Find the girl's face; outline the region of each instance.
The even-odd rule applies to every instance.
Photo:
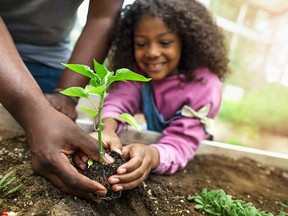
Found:
[[[134,56],[137,64],[148,76],[154,80],[161,80],[170,75],[177,74],[177,68],[180,60],[181,54],[181,41],[179,35],[172,31],[168,29],[165,23],[159,18],[144,15],[139,21],[137,25],[134,30]]]

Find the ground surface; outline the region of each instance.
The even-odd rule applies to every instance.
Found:
[[[235,199],[241,199],[247,202],[251,202],[259,209],[271,212],[276,216],[282,208],[276,204],[277,200],[288,204],[288,171],[278,169],[262,165],[250,159],[245,159],[236,160],[226,157],[221,157],[214,155],[197,155],[188,165],[185,169],[172,176],[163,176],[151,175],[139,188],[122,193],[122,197],[112,201],[105,201],[99,204],[93,203],[64,194],[43,178],[33,173],[30,166],[30,156],[26,140],[23,136],[10,138],[3,135],[0,141],[0,176],[11,170],[15,171],[15,175],[23,186],[21,190],[15,194],[5,197],[0,192],[0,213],[4,211],[13,211],[21,215],[51,215],[55,216],[82,215],[120,215],[131,216],[138,215],[142,216],[151,215],[205,215],[193,209],[195,204],[187,201],[187,195],[194,195],[195,192],[200,193],[203,188],[212,189],[217,189],[221,188]]]

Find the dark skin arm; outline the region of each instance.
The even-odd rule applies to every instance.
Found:
[[[112,32],[115,18],[119,11],[123,3],[123,0],[90,0],[89,8],[87,17],[87,21],[73,51],[71,58],[68,63],[76,63],[88,65],[91,67],[93,66],[93,57],[99,62],[103,62],[107,54],[109,48],[111,32]],[[52,95],[47,95],[49,102],[58,110],[65,114],[73,120],[77,119],[77,114],[75,110],[75,103],[72,103],[70,99],[62,95],[58,94]],[[88,82],[87,78],[67,69],[65,69],[64,73],[59,82],[57,86],[58,89],[64,89],[68,87],[75,86],[85,86]]]
[[[98,194],[103,195],[107,192],[105,187],[97,182],[92,180],[81,174],[77,168],[81,168],[83,161],[87,161],[88,156],[97,159],[98,157],[97,141],[77,127],[73,121],[63,114],[54,109],[45,98],[41,90],[28,71],[20,57],[14,45],[11,37],[1,17],[0,19],[0,101],[3,105],[20,124],[26,132],[29,145],[32,157],[32,166],[34,171],[48,179],[62,191],[68,193],[87,199],[98,201],[93,194]],[[68,160],[68,155],[78,155],[81,154],[81,163],[77,163],[75,168]],[[111,149],[117,149],[117,146],[111,146]],[[106,161],[111,162],[107,157]]]

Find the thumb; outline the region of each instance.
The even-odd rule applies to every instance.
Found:
[[[85,133],[82,129],[78,128],[78,131],[73,133],[72,134],[70,144],[74,147],[82,152],[88,156],[88,158],[90,158],[94,160],[98,160],[99,158],[99,154],[98,141],[91,136]]]

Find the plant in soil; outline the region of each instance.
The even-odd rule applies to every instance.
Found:
[[[207,213],[208,215],[231,216],[273,216],[273,214],[271,213],[259,210],[250,202],[246,202],[239,200],[232,199],[232,196],[225,193],[224,189],[217,189],[208,191],[207,189],[203,189],[200,195],[197,193],[193,196],[190,195],[187,197],[188,201],[193,201],[197,203],[194,208]],[[281,211],[277,216],[283,216],[288,215],[288,212]],[[282,202],[278,202],[283,208],[288,206]]]
[[[0,193],[4,193],[4,196],[7,196],[11,194],[15,193],[20,190],[22,186],[21,184],[17,185],[16,184],[16,177],[14,177],[10,178],[10,177],[13,173],[13,171],[10,172],[5,174],[0,180]]]
[[[105,164],[103,160],[102,131],[103,124],[102,119],[102,113],[105,97],[109,88],[112,83],[120,81],[137,81],[146,82],[151,80],[126,68],[119,69],[114,72],[108,70],[106,66],[99,63],[94,59],[94,71],[89,66],[81,64],[62,64],[66,67],[75,72],[85,76],[90,79],[89,83],[84,88],[75,86],[68,88],[60,92],[66,96],[84,98],[88,99],[92,103],[93,107],[92,109],[87,107],[80,107],[81,110],[90,115],[93,120],[98,116],[98,123],[94,124],[94,129],[98,134],[99,161],[92,161],[92,159],[88,159],[88,167],[85,172],[87,176],[106,186],[108,193],[103,197],[98,197],[102,199],[109,199],[121,197],[121,192],[113,192],[107,179],[116,172],[116,169],[126,161],[117,153],[113,152],[108,153],[116,160],[113,164]],[[127,113],[122,113],[121,115],[113,117],[113,118],[125,121],[140,132],[140,129],[134,117]],[[90,96],[94,94],[99,95],[100,101],[99,106],[94,102]]]

